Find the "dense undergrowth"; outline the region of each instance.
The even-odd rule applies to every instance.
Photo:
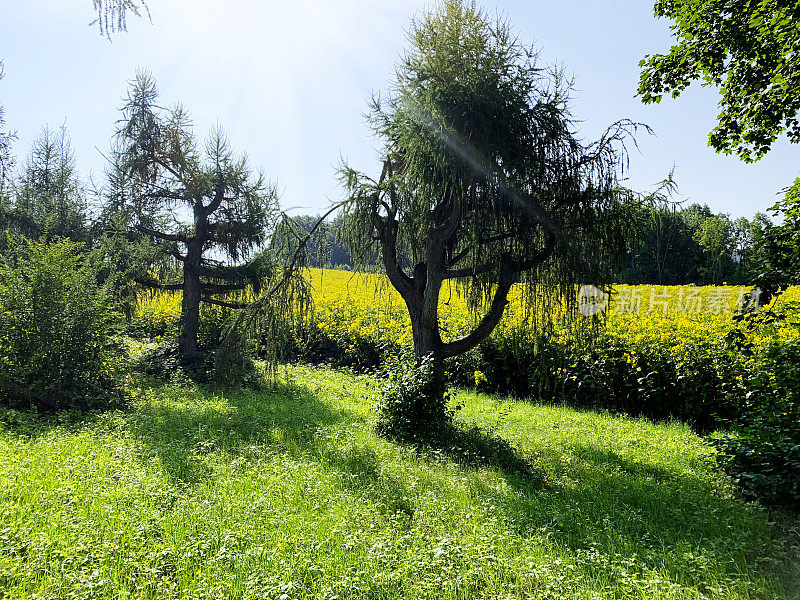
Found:
[[[0,258],[0,406],[45,410],[98,408],[117,404],[122,400],[123,353],[116,336],[119,332],[120,316],[115,306],[111,279],[106,277],[103,284],[98,285],[104,266],[100,252],[88,250],[83,244],[61,239],[53,242],[9,238],[10,247]]]
[[[186,382],[182,385],[143,380],[130,387],[131,409],[77,416],[64,413],[47,417],[4,409],[0,420],[0,598],[245,598],[249,599],[350,598],[545,598],[752,599],[793,598],[798,594],[798,539],[785,535],[797,522],[782,516],[783,530],[757,505],[742,502],[732,485],[708,464],[713,450],[686,425],[627,418],[465,392],[457,394],[457,422],[467,437],[474,426],[489,437],[507,440],[506,454],[488,462],[479,449],[473,460],[455,457],[444,448],[403,446],[376,436],[370,404],[377,380],[318,368],[290,367],[276,389],[220,391]]]

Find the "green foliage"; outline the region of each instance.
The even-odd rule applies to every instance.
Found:
[[[407,360],[400,360],[389,370],[389,374],[378,393],[375,404],[378,414],[376,428],[379,433],[387,438],[429,443],[447,432],[452,426],[453,411],[447,408],[451,395],[446,389],[444,380],[436,373],[432,358],[428,356],[422,358],[417,365],[410,365]]]
[[[97,276],[102,266],[99,254],[87,252],[83,245],[64,240],[50,242],[18,240],[12,242],[8,253],[0,259],[0,402],[6,406],[35,407],[39,409],[88,408],[108,406],[120,399],[119,364],[121,352],[113,337],[117,330],[118,315],[114,308],[108,288],[97,284]]]
[[[224,333],[224,343],[213,352],[213,362],[211,374],[211,381],[215,384],[230,388],[237,387],[257,387],[265,383],[265,371],[257,365],[253,358],[256,352],[256,345],[252,337],[239,324],[235,322],[226,326]]]
[[[431,354],[439,370],[443,359],[465,353],[488,336],[501,319],[509,290],[515,281],[526,280],[525,292],[532,306],[572,303],[574,282],[589,280],[601,286],[624,254],[632,195],[620,190],[618,176],[625,158],[625,143],[637,125],[623,120],[611,126],[597,142],[584,144],[576,135],[577,124],[569,113],[569,85],[559,70],[539,66],[535,50],[521,43],[506,20],[494,18],[467,0],[444,0],[411,24],[408,50],[396,68],[396,81],[387,95],[374,97],[369,118],[374,131],[383,143],[381,176],[378,181],[345,165],[339,174],[346,189],[342,234],[357,265],[380,253],[387,277],[405,301],[413,326],[416,358]],[[437,304],[442,286],[451,281],[467,294],[471,313],[483,316],[473,330],[457,340],[442,341]]]
[[[321,215],[300,215],[289,218],[295,226],[293,237],[289,231],[283,231],[283,236],[287,236],[291,239],[281,239],[282,236],[273,236],[269,246],[290,256],[294,254],[307,235],[311,234],[315,227],[314,235],[305,242],[309,267],[332,268],[340,270],[353,270],[353,261],[347,249],[339,239],[343,218],[339,215],[331,221],[320,221]]]
[[[765,290],[771,293],[795,284],[800,284],[800,177],[786,191],[785,197],[770,209],[776,217],[783,217],[783,222],[779,225],[769,228],[765,233],[766,240],[764,252],[761,256],[761,264],[760,283]]]
[[[721,92],[720,111],[717,125],[709,136],[710,145],[718,151],[728,153],[736,152],[744,161],[757,160],[765,154],[779,135],[785,132],[791,142],[800,142],[800,51],[800,8],[795,0],[658,0],[654,7],[654,15],[675,21],[671,28],[677,41],[668,54],[648,56],[639,64],[642,68],[639,93],[645,103],[659,102],[665,93],[677,97],[694,81],[699,80],[705,85],[719,86]]]
[[[290,361],[301,359],[315,363],[348,368],[357,372],[367,372],[374,371],[400,353],[399,346],[386,340],[377,339],[360,333],[355,334],[349,331],[328,332],[322,329],[319,323],[315,322],[312,317],[307,323],[288,335],[281,359]]]
[[[562,368],[554,384],[561,394],[561,398],[570,404],[601,408],[658,419],[677,418],[689,423],[701,431],[707,431],[721,425],[721,419],[730,418],[740,411],[743,391],[736,379],[740,358],[736,351],[719,340],[698,341],[687,345],[678,356],[667,347],[649,343],[638,344],[611,336],[601,336],[588,351],[573,353],[566,347],[567,368]]]
[[[14,187],[13,201],[9,216],[15,230],[28,238],[51,237],[69,238],[75,241],[89,242],[89,233],[85,190],[77,172],[74,154],[66,128],[62,126],[56,131],[45,126],[33,143],[19,179]]]
[[[203,149],[198,147],[187,111],[181,105],[168,110],[158,106],[158,92],[154,79],[147,72],[139,72],[131,85],[116,137],[103,220],[120,230],[120,238],[138,243],[137,251],[122,251],[117,255],[129,261],[125,266],[137,283],[152,289],[182,291],[182,313],[179,327],[182,353],[187,356],[197,351],[200,303],[241,309],[251,293],[259,294],[268,279],[285,275],[271,254],[264,252],[268,235],[273,232],[280,217],[277,190],[262,174],[253,172],[245,156],[235,155],[226,136],[219,127],[212,130]]]
[[[707,205],[694,204],[684,207],[669,204],[665,197],[659,197],[654,205],[644,205],[632,214],[634,224],[626,264],[616,282],[636,285],[641,284],[676,285],[688,284],[705,285],[734,284],[751,285],[756,281],[766,244],[766,232],[771,224],[765,213],[757,213],[752,220],[741,218],[734,222],[724,213],[713,214]]]
[[[139,357],[134,366],[137,371],[175,385],[208,384],[224,388],[259,387],[265,382],[264,371],[253,361],[254,349],[249,339],[239,339],[227,346],[225,353],[217,346],[203,348],[189,357],[181,355],[176,338],[172,337],[147,350]]]
[[[736,416],[743,409],[745,388],[738,378],[746,358],[732,341],[715,338],[682,344],[682,352],[676,354],[670,341],[636,341],[624,336],[601,333],[589,334],[578,331],[568,336],[538,333],[524,326],[505,329],[489,337],[468,353],[449,359],[446,364],[446,376],[452,385],[546,402],[562,402],[568,405],[608,410],[657,419],[677,418],[692,424],[698,430],[707,431]],[[359,372],[380,372],[382,365],[391,374],[396,372],[391,366],[399,362],[407,349],[366,333],[324,331],[311,320],[286,340],[285,360],[346,367]],[[393,377],[412,376],[405,366]]]
[[[746,410],[736,422],[735,432],[716,440],[718,465],[735,479],[748,496],[758,498],[769,504],[787,505],[800,510],[800,344],[796,341],[789,344],[772,344],[759,361],[758,368],[748,375],[748,399]]]
[[[705,272],[708,282],[713,285],[722,285],[726,264],[732,256],[733,232],[731,223],[727,216],[713,216],[705,219],[695,234],[697,240],[707,259]]]

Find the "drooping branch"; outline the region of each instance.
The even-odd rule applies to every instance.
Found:
[[[534,269],[543,263],[554,251],[557,240],[556,234],[552,231],[545,229],[545,235],[546,237],[544,247],[540,250],[525,259],[516,260],[512,261],[511,266],[515,273],[520,273]]]
[[[92,0],[93,7],[96,14],[96,18],[90,25],[97,24],[101,35],[105,35],[110,40],[113,33],[123,31],[127,31],[127,14],[131,13],[137,16],[141,15],[142,10],[146,13],[147,17],[151,20],[149,9],[144,0]]]
[[[162,283],[155,279],[134,274],[131,277],[134,282],[151,289],[156,289],[166,291],[183,291],[183,283]]]
[[[457,279],[471,277],[491,272],[496,266],[496,264],[492,262],[487,262],[480,265],[458,269],[446,269],[443,273],[443,279]]]
[[[217,294],[231,293],[241,291],[246,289],[247,285],[245,282],[234,284],[214,284],[201,282],[200,286],[202,291],[206,293]]]
[[[216,299],[211,298],[207,296],[201,296],[201,302],[213,305],[237,310],[241,310],[246,308],[250,306],[250,303],[244,302],[224,301]]]
[[[191,239],[182,234],[172,234],[163,232],[146,227],[140,224],[136,224],[135,229],[141,233],[161,240],[173,242],[180,242],[188,244]]]

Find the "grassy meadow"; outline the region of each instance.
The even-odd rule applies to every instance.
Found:
[[[445,449],[421,451],[384,440],[373,434],[370,401],[376,382],[371,378],[311,367],[288,367],[275,390],[223,392],[180,382],[129,381],[134,400],[130,410],[48,418],[7,410],[0,415],[0,598],[240,598],[244,599],[355,598],[533,598],[762,599],[798,597],[800,573],[797,539],[785,536],[793,521],[775,525],[762,507],[739,500],[731,484],[709,467],[710,447],[683,423],[659,423],[467,392],[458,393],[459,420],[510,442],[500,454],[455,458]]]

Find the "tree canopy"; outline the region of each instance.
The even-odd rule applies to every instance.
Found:
[[[621,209],[629,197],[618,185],[618,173],[625,160],[624,140],[636,126],[626,120],[615,124],[595,143],[581,143],[568,108],[568,84],[559,71],[539,66],[535,51],[521,44],[506,21],[491,19],[472,2],[449,0],[411,23],[409,49],[396,68],[396,81],[387,94],[374,96],[369,121],[383,143],[381,177],[374,179],[346,165],[340,171],[347,193],[342,231],[354,255],[364,260],[373,248],[379,249],[386,275],[405,301],[411,317],[417,358],[432,355],[435,363],[469,350],[488,336],[501,319],[513,283],[523,281],[532,304],[548,299],[574,300],[576,282],[606,283],[612,259],[624,253],[626,220]],[[443,286],[452,283],[464,286],[477,319],[475,328],[463,338],[444,340],[438,322],[438,300]]]
[[[88,241],[88,224],[86,198],[84,186],[78,174],[69,136],[64,126],[54,130],[45,126],[33,143],[20,175],[14,186],[14,195],[9,216],[17,231],[29,238],[50,237],[63,237],[78,241]]]
[[[769,228],[765,234],[766,240],[765,249],[761,258],[762,267],[761,284],[770,293],[790,285],[800,285],[800,178],[797,178],[791,186],[785,190],[785,195],[783,199],[770,208],[775,216],[783,218],[783,222],[776,226]]]
[[[638,93],[645,103],[659,102],[666,93],[676,98],[694,81],[719,87],[721,95],[719,121],[709,136],[709,143],[716,150],[727,154],[735,153],[745,161],[757,160],[765,154],[780,135],[785,133],[791,142],[800,142],[800,121],[797,114],[800,109],[800,0],[658,0],[654,7],[655,16],[673,20],[672,31],[677,41],[666,54],[647,55],[640,63],[642,69]]]

